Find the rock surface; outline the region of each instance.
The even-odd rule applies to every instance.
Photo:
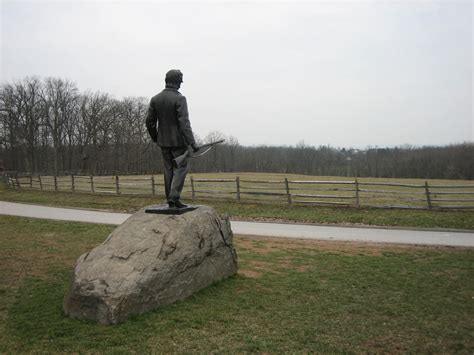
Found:
[[[166,215],[148,214],[141,210],[115,229],[105,241],[88,253],[81,255],[77,261],[70,289],[65,297],[63,306],[65,314],[74,318],[94,320],[102,324],[115,324],[126,320],[129,316],[142,313],[184,298],[201,289],[217,281],[237,273],[237,257],[233,244],[233,236],[228,219],[219,217],[215,210],[207,206],[201,206],[195,210],[181,215]]]

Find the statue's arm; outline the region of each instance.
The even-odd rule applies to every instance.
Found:
[[[146,119],[146,126],[149,133],[151,137],[154,142],[157,142],[157,118],[152,100],[150,102]]]
[[[189,115],[188,111],[187,102],[185,96],[179,96],[176,106],[177,111],[177,115],[179,126],[180,132],[184,138],[187,145],[191,145],[195,144],[195,141],[191,126],[189,119]]]

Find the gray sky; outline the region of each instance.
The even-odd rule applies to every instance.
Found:
[[[166,70],[180,68],[185,75],[181,91],[187,97],[192,128],[201,138],[214,129],[234,136],[244,145],[293,145],[304,139],[305,144],[363,148],[368,146],[421,145],[441,145],[474,140],[473,95],[473,1],[395,1],[227,2],[53,1],[1,1],[1,83],[31,75],[62,77],[76,82],[80,90],[104,91],[116,97],[135,96],[151,97],[163,88]]]

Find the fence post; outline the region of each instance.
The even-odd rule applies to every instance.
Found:
[[[75,178],[73,172],[71,175],[71,188],[72,192],[75,192]]]
[[[235,179],[235,183],[236,189],[237,187],[236,194],[237,202],[240,202],[240,177],[236,176]]]
[[[359,194],[359,186],[357,178],[355,178],[355,207],[359,208],[360,207]]]
[[[192,176],[190,180],[191,182],[192,197],[192,201],[195,201],[195,193],[194,184],[194,180]]]
[[[155,196],[155,183],[154,176],[152,173],[151,179],[152,191],[152,195]]]
[[[119,181],[119,177],[117,174],[115,177],[115,184],[116,190],[116,194],[120,194]]]
[[[428,209],[432,209],[432,205],[431,200],[429,189],[428,183],[429,182],[425,181],[425,190],[427,203]]]
[[[32,174],[30,174],[29,179],[30,190],[33,186],[33,181]]]
[[[40,191],[44,190],[43,189],[42,181],[41,176],[39,173],[38,178],[40,187]]]
[[[54,180],[54,185],[55,191],[58,191],[57,178],[57,176],[55,175],[53,176]]]
[[[287,178],[285,178],[285,184],[287,196],[288,202],[290,204],[292,204],[292,201],[290,192],[289,183]]]
[[[93,193],[95,192],[94,189],[93,175],[90,175],[90,179],[91,191]]]

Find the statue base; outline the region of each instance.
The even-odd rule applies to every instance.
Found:
[[[145,208],[145,213],[163,214],[172,215],[178,215],[191,211],[195,210],[200,206],[192,205],[186,205],[188,206],[183,208],[179,208],[175,207],[171,208],[166,204],[162,205],[155,205],[149,206]]]

